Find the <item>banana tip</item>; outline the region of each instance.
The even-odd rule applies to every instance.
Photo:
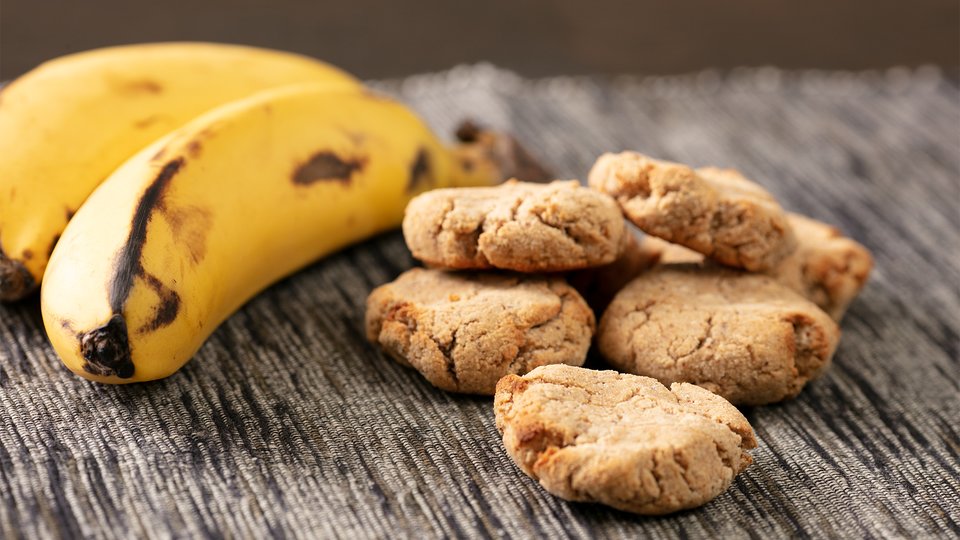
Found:
[[[25,297],[36,289],[36,281],[30,272],[20,261],[9,258],[0,251],[0,300],[5,301],[13,301],[21,299]]]
[[[80,338],[81,353],[85,361],[83,370],[91,374],[101,376],[116,376],[124,379],[132,377],[134,373],[134,366],[131,360],[126,324],[121,315],[115,313],[107,323],[100,327],[84,333]]]

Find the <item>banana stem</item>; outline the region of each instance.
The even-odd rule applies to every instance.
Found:
[[[31,273],[27,269],[21,262],[10,258],[0,251],[0,300],[5,301],[15,301],[23,298],[36,289],[37,284]]]
[[[80,337],[81,353],[86,361],[82,369],[94,375],[107,376],[115,375],[121,378],[131,378],[134,373],[134,366],[131,359],[126,323],[121,315],[115,313],[105,325],[85,333]]]
[[[489,163],[496,169],[500,182],[515,178],[522,181],[533,182],[548,182],[555,179],[554,175],[535,158],[511,135],[504,133],[483,129],[471,120],[464,120],[454,133],[461,144],[454,150],[460,155],[463,162],[477,161]]]

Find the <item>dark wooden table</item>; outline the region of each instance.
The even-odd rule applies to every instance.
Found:
[[[442,133],[466,115],[514,132],[563,177],[582,177],[600,151],[633,148],[658,156],[694,163],[737,167],[772,190],[788,208],[836,224],[869,247],[877,257],[875,274],[843,322],[843,337],[832,368],[792,402],[744,410],[761,441],[753,464],[725,494],[701,508],[662,518],[637,517],[596,505],[568,503],[554,498],[518,471],[503,450],[494,426],[491,399],[447,395],[373,349],[361,335],[365,294],[413,264],[398,232],[387,234],[328,258],[268,289],[228,320],[184,369],[164,381],[121,388],[92,384],[67,373],[44,338],[36,299],[0,308],[0,537],[345,537],[554,537],[757,538],[788,537],[922,538],[960,536],[960,361],[958,355],[960,320],[960,93],[956,80],[933,71],[874,73],[746,71],[651,79],[557,78],[531,81],[483,65],[379,84],[414,105]]]

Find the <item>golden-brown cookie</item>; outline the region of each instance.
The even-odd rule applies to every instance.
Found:
[[[797,396],[807,382],[815,378],[828,366],[839,340],[839,327],[829,316],[814,304],[770,276],[746,273],[717,266],[669,265],[641,274],[615,297],[601,319],[597,339],[600,352],[615,368],[631,373],[654,377],[665,383],[688,382],[700,385],[737,404],[756,405],[770,403]]]
[[[797,237],[797,247],[793,252],[767,273],[816,304],[837,321],[841,319],[850,303],[860,292],[868,278],[873,265],[872,255],[865,247],[853,240],[844,236],[835,227],[798,214],[787,213],[788,220]],[[644,238],[641,248],[647,251],[660,250],[660,264],[691,263],[703,262],[703,256],[689,249],[648,236]]]
[[[548,492],[568,500],[600,502],[622,510],[644,514],[662,514],[701,505],[721,494],[752,461],[747,450],[757,447],[752,428],[740,412],[727,401],[701,387],[680,383],[667,388],[654,379],[645,377],[559,365],[537,368],[523,377],[508,375],[498,383],[495,404],[496,422],[508,454],[525,473],[538,480]]]
[[[557,272],[607,264],[617,257],[626,228],[620,209],[610,197],[581,186],[575,181],[556,181],[549,184],[539,184],[511,181],[497,187],[438,189],[421,194],[409,203],[403,222],[404,238],[414,257],[432,266],[459,269],[482,269],[495,268],[526,272]]]
[[[414,367],[432,384],[447,391],[492,395],[497,381],[506,374],[527,372],[537,366],[556,363],[583,365],[595,327],[594,315],[581,296],[560,277],[544,277],[516,274],[465,273],[415,268],[373,291],[367,299],[366,336],[402,364]]]
[[[635,152],[625,152],[618,154],[605,154],[596,161],[589,175],[589,186],[614,197],[630,220],[647,233],[690,248],[724,264],[755,271],[772,268],[794,249],[795,239],[784,212],[771,195],[733,170],[708,167],[695,170],[685,165],[653,159]]]

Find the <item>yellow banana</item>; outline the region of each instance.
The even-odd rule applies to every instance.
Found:
[[[41,289],[41,307],[46,331],[65,366],[85,378],[110,383],[145,381],[169,376],[187,362],[218,324],[265,286],[320,257],[353,242],[399,225],[407,200],[424,189],[453,185],[487,185],[501,180],[525,163],[505,164],[507,158],[524,157],[497,139],[466,132],[463,138],[473,141],[447,150],[414,114],[397,102],[363,89],[336,89],[302,86],[267,91],[216,109],[153,144],[126,162],[91,195],[68,225],[50,261]]]
[[[210,109],[265,89],[310,81],[359,87],[359,82],[342,71],[318,61],[293,54],[241,46],[198,43],[161,43],[108,48],[70,55],[43,64],[0,90],[0,300],[15,300],[31,292],[41,280],[50,252],[71,216],[94,189],[124,161],[156,139]]]

